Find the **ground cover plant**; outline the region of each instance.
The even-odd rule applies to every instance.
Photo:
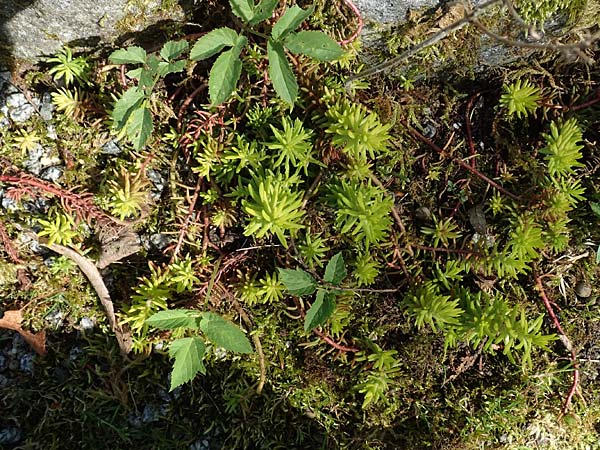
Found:
[[[411,17],[405,29],[389,37],[382,64],[365,69],[356,32],[363,24],[346,1],[343,11],[330,2],[303,3],[235,0],[211,4],[218,13],[204,23],[203,34],[183,23],[154,48],[132,44],[85,56],[67,47],[39,69],[24,75],[32,95],[50,92],[51,116],[38,114],[0,128],[0,236],[4,258],[0,264],[1,326],[15,332],[0,334],[0,403],[2,410],[0,442],[15,448],[281,448],[598,449],[600,418],[598,371],[600,323],[596,299],[600,260],[600,185],[598,169],[599,76],[594,35],[581,37],[576,26],[592,4],[549,2],[537,11],[527,2],[493,2],[457,28],[455,8]],[[506,23],[522,18],[533,41],[549,17],[561,17],[576,31],[533,49],[544,50],[502,67],[475,70],[471,59],[483,26],[490,36],[498,32],[515,47],[522,42],[506,32]],[[454,39],[413,49],[444,25],[456,32]]]

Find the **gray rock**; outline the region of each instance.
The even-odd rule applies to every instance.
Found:
[[[40,104],[39,99],[33,97],[31,104],[25,95],[20,92],[10,94],[6,98],[6,105],[10,119],[17,123],[21,123],[27,121],[36,111]]]
[[[55,309],[46,315],[44,319],[52,329],[58,329],[62,326],[64,317],[65,315],[61,310],[57,309]]]
[[[122,151],[118,144],[115,140],[110,140],[101,147],[101,151],[103,154],[114,155],[118,155],[123,152]]]
[[[0,4],[0,39],[9,49],[14,57],[36,62],[41,56],[54,54],[66,44],[74,44],[96,45],[101,41],[111,41],[125,32],[139,31],[161,20],[175,20],[183,18],[182,8],[161,9],[161,0],[138,2],[126,0],[3,0]]]
[[[49,92],[45,92],[42,97],[42,100],[40,108],[40,115],[44,121],[51,121],[52,117],[55,106],[52,102],[51,96]]]
[[[399,22],[405,20],[406,14],[409,9],[415,9],[423,7],[430,7],[439,3],[435,0],[354,0],[355,4],[365,19],[372,22],[385,23]]]
[[[93,330],[94,326],[94,322],[91,318],[87,317],[84,317],[80,320],[79,325],[82,331],[89,331]]]
[[[19,367],[22,372],[32,375],[33,373],[33,367],[34,355],[30,353],[29,353],[22,355],[19,359]]]
[[[60,167],[56,166],[52,166],[45,169],[40,173],[40,178],[53,183],[56,183],[63,173],[63,169]]]

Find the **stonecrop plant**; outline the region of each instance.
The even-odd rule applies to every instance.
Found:
[[[250,219],[244,231],[244,235],[252,235],[259,238],[269,235],[275,235],[284,247],[288,247],[287,237],[296,235],[298,231],[304,227],[302,220],[304,216],[302,205],[302,194],[295,190],[293,180],[269,172],[263,175],[256,175],[247,187],[249,198],[242,200],[242,210],[249,215]]]
[[[541,92],[540,88],[536,87],[528,80],[520,79],[510,85],[504,84],[502,88],[504,92],[500,99],[500,105],[506,108],[509,116],[516,115],[518,118],[525,117],[535,112],[539,105],[541,98]]]

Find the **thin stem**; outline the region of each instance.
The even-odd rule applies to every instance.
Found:
[[[351,82],[372,76],[398,66],[407,59],[445,38],[452,33],[462,28],[467,25],[476,17],[492,6],[500,2],[500,0],[491,0],[474,9],[468,13],[461,19],[451,24],[447,27],[441,30],[428,39],[420,43],[413,46],[396,57],[375,66],[362,72],[349,77],[345,84],[348,90]]]
[[[459,158],[452,158],[452,160],[468,171],[475,175],[479,178],[484,181],[497,190],[516,201],[521,202],[522,198],[512,193],[498,184],[463,160]],[[412,135],[429,146],[441,155],[446,157],[446,153],[444,150],[403,121],[398,121],[403,124]]]
[[[354,41],[358,37],[362,30],[364,26],[364,21],[359,10],[358,9],[351,0],[344,0],[344,2],[352,11],[358,20],[358,24],[356,29],[350,37],[339,42],[340,45],[346,45]]]

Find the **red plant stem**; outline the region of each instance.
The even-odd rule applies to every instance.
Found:
[[[180,230],[177,243],[174,249],[170,260],[170,264],[174,262],[174,261],[178,255],[183,243],[184,238],[190,223],[191,218],[193,215],[196,204],[199,194],[202,183],[203,177],[198,177],[197,183],[195,187],[194,192],[189,204],[188,211],[185,218]]]
[[[596,95],[593,99],[578,105],[573,106],[568,108],[569,111],[575,111],[586,108],[595,104],[596,103],[600,102],[600,89],[596,91]]]
[[[208,87],[208,83],[203,83],[195,89],[186,99],[183,103],[179,111],[178,116],[177,125],[179,130],[181,130],[183,125],[183,116],[186,110],[189,105],[193,100],[197,94]]]
[[[24,262],[19,258],[18,254],[11,241],[3,221],[0,216],[0,240],[1,240],[5,250],[11,259],[14,263],[18,264]]]
[[[459,158],[451,158],[459,165],[466,170],[470,172],[500,192],[516,201],[522,201],[521,197],[514,194],[504,188],[476,169]],[[445,151],[437,145],[416,130],[409,126],[406,122],[400,121],[412,135],[435,150],[441,155],[445,156]]]
[[[359,352],[360,350],[356,348],[352,347],[347,347],[335,342],[333,339],[324,333],[314,328],[313,332],[323,340],[331,346],[336,349],[343,352]]]
[[[571,402],[574,395],[578,391],[579,377],[579,365],[576,353],[570,341],[564,332],[560,323],[545,292],[540,276],[534,270],[533,274],[538,292],[544,304],[545,308],[552,320],[554,326],[560,334],[561,341],[570,353],[573,367],[573,378],[571,386],[564,401],[561,412],[561,416],[565,414]]]
[[[122,222],[110,216],[92,203],[90,195],[77,194],[59,187],[50,183],[38,179],[30,175],[10,175],[0,174],[0,182],[3,182],[19,186],[29,186],[43,191],[59,198],[68,205],[71,204],[79,217],[92,217],[96,219],[108,220],[115,223],[122,224]]]
[[[356,17],[358,21],[357,27],[353,34],[348,38],[339,42],[340,45],[346,45],[354,41],[358,37],[362,30],[364,26],[364,21],[359,10],[358,9],[351,0],[344,0],[344,2],[352,11]]]

